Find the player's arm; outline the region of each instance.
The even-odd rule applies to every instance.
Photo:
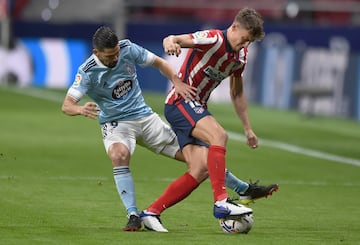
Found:
[[[243,80],[241,76],[237,76],[231,75],[230,78],[230,93],[232,102],[234,106],[235,110],[243,125],[244,131],[247,138],[247,143],[250,147],[255,148],[258,146],[258,140],[256,135],[252,130],[248,114],[247,107],[246,95],[245,95],[243,87]]]
[[[173,68],[167,61],[162,58],[155,56],[155,58],[152,65],[158,69],[162,74],[170,80],[171,80],[175,88],[175,92],[179,95],[180,95],[184,98],[193,99],[196,94],[196,88],[192,87],[181,81],[179,77],[177,76],[176,72]]]
[[[163,39],[163,46],[165,53],[167,53],[169,55],[176,55],[176,56],[180,55],[181,51],[181,48],[193,48],[195,45],[193,40],[189,34],[184,34],[180,35],[170,35]]]
[[[71,116],[80,115],[94,119],[96,119],[98,115],[99,110],[95,102],[88,102],[83,105],[79,105],[77,100],[76,100],[72,97],[68,95],[66,95],[62,105],[62,112],[67,115]]]

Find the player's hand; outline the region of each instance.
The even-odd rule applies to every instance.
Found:
[[[92,119],[97,119],[98,115],[98,114],[100,110],[97,105],[96,103],[92,102],[86,102],[81,108],[80,114],[86,116],[84,117],[88,117]]]
[[[163,45],[165,53],[169,55],[174,55],[179,56],[181,53],[181,46],[177,43],[173,41],[173,37],[172,36],[168,36],[170,37],[165,38],[163,42]]]
[[[250,129],[245,132],[245,133],[247,140],[247,145],[253,149],[256,149],[258,146],[258,139],[256,135],[252,130],[253,129]]]
[[[175,92],[177,96],[182,96],[186,101],[190,100],[194,100],[196,96],[196,94],[197,88],[191,86],[185,83],[181,82],[179,83],[174,83]]]
[[[174,44],[170,44],[170,45],[164,48],[165,52],[169,55],[176,55],[178,57],[181,53],[181,46],[179,44],[175,43]]]

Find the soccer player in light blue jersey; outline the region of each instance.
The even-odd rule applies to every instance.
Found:
[[[115,33],[108,27],[103,26],[96,31],[93,37],[93,53],[79,68],[74,82],[68,91],[62,106],[62,111],[69,116],[80,115],[94,119],[98,119],[101,126],[103,141],[106,151],[112,163],[114,178],[118,193],[127,211],[128,221],[123,231],[139,231],[142,227],[142,223],[136,203],[134,183],[129,166],[131,156],[134,152],[136,144],[143,146],[156,153],[183,161],[184,159],[175,134],[169,126],[163,122],[159,116],[145,103],[136,73],[136,64],[142,67],[151,66],[157,68],[162,74],[173,82],[177,95],[190,97],[197,92],[194,88],[184,83],[179,79],[174,70],[165,60],[129,40],[119,40]],[[226,170],[226,182],[227,186],[242,195],[250,196],[250,200],[268,196],[271,191],[268,187],[245,183]],[[206,163],[199,162],[196,166],[188,166],[187,175],[199,184],[208,177]],[[86,93],[94,102],[86,102],[83,106],[78,103]],[[180,201],[187,196],[177,196],[176,187],[173,191],[176,199]]]

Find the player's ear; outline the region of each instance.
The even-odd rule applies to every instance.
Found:
[[[98,49],[93,49],[93,54],[98,55],[98,51],[99,53]]]
[[[231,26],[232,30],[234,31],[239,28],[239,23],[235,22],[233,22],[233,24]]]

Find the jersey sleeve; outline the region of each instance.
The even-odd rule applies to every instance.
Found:
[[[141,66],[149,66],[153,64],[155,58],[155,54],[144,48],[134,43],[131,43],[131,53],[136,63]]]
[[[217,34],[215,31],[209,30],[205,30],[203,31],[198,31],[194,33],[190,34],[191,38],[192,38],[194,43],[196,47],[203,45],[207,45],[216,43],[218,39]]]
[[[87,92],[90,85],[90,80],[86,73],[79,69],[77,75],[76,73],[75,79],[73,83],[69,89],[67,93],[67,95],[71,96],[73,98],[77,101],[79,101],[86,93]]]

